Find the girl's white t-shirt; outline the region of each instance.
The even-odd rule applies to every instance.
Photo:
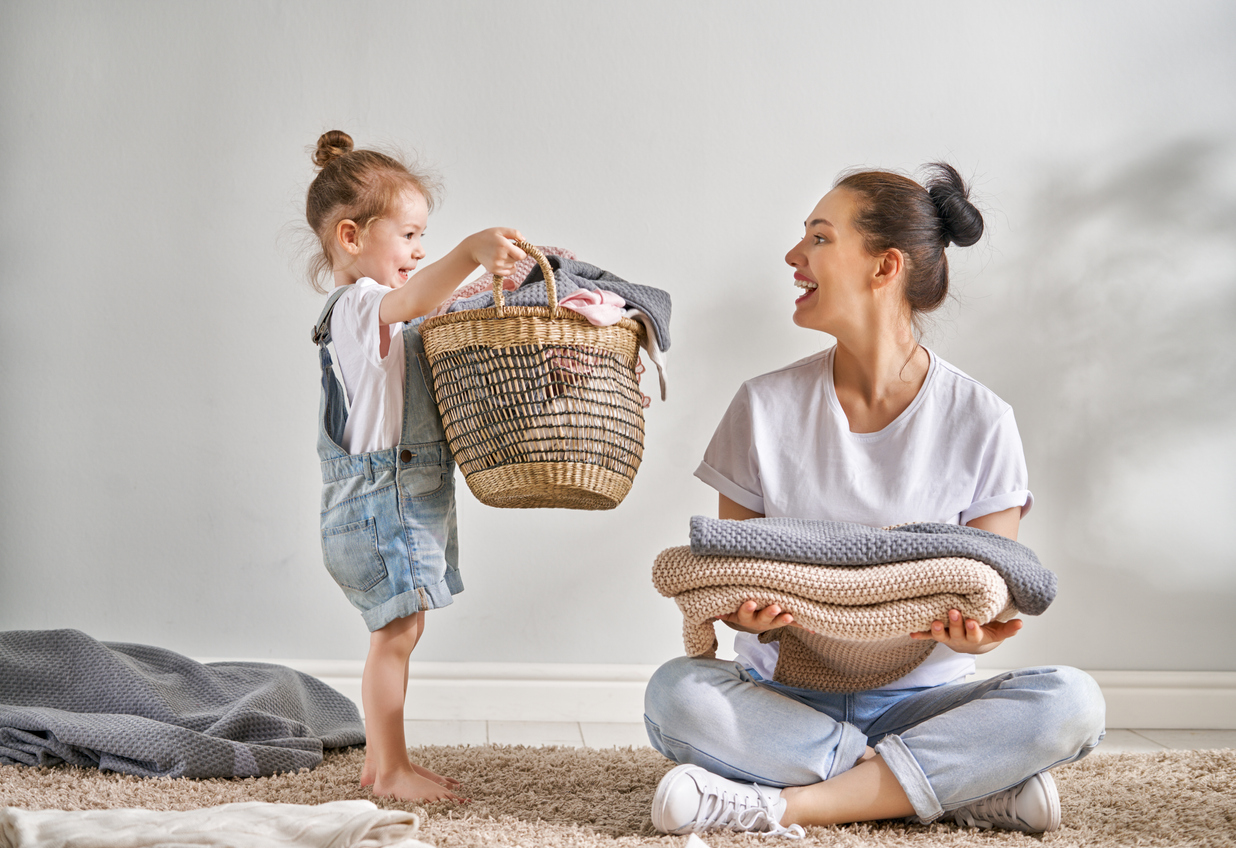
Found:
[[[1025,516],[1033,503],[1023,450],[1011,407],[980,383],[931,353],[927,378],[912,403],[890,424],[876,433],[852,433],[832,383],[835,347],[743,383],[719,425],[694,475],[733,501],[765,516],[850,522],[879,527],[912,522],[965,523],[982,516],[1018,506]],[[929,658],[904,677],[882,688],[934,686],[956,680],[975,671],[974,657],[938,645]],[[777,643],[761,644],[754,634],[738,633],[734,642],[739,661],[771,681],[778,656]]]
[[[339,297],[331,314],[330,334],[337,352],[350,405],[341,447],[351,455],[398,446],[402,427],[405,362],[402,331],[405,324],[380,325],[379,314],[381,299],[392,290],[369,278],[361,278]],[[380,354],[383,334],[390,340],[385,358]]]

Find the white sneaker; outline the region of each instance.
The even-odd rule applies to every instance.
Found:
[[[657,788],[652,804],[652,821],[657,831],[677,835],[724,829],[745,832],[757,832],[800,839],[806,833],[800,825],[782,826],[780,820],[787,806],[779,790],[725,779],[694,765],[679,765],[664,776]]]
[[[945,814],[944,818],[951,818],[959,824],[986,829],[991,827],[1034,833],[1053,831],[1059,828],[1061,823],[1061,811],[1058,793],[1054,779],[1049,772],[1040,772],[1017,786]]]

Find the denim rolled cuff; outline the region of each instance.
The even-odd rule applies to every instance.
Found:
[[[453,603],[453,595],[463,591],[463,583],[459,572],[455,570],[447,570],[443,579],[433,585],[414,588],[393,597],[377,606],[362,612],[363,617],[370,632],[375,631],[396,619],[408,616],[424,610],[440,609]]]
[[[932,822],[943,814],[944,810],[929,782],[926,775],[912,753],[899,736],[890,734],[880,741],[874,748],[884,761],[898,781],[913,807],[918,818],[924,824]]]
[[[840,722],[841,737],[833,753],[833,759],[827,774],[821,776],[826,780],[837,776],[853,768],[865,752],[868,744],[868,738],[852,724],[848,722]]]

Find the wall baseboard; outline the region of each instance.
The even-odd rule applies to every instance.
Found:
[[[1106,723],[1109,728],[1142,729],[1236,729],[1236,672],[1116,671],[1089,670],[1089,674],[1099,683],[1106,702]],[[975,678],[993,676],[1003,670],[980,669]]]
[[[644,687],[656,665],[521,663],[411,663],[406,710],[407,718],[446,720],[561,721],[599,723],[642,721]],[[1114,728],[1177,729],[1236,729],[1236,672],[1089,671],[1101,686],[1107,702],[1107,726]],[[361,661],[263,660],[283,664],[319,678],[360,705]],[[1001,670],[983,669],[978,672],[979,678],[997,674]]]

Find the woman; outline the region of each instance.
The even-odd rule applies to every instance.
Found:
[[[1020,520],[1032,505],[1022,447],[1011,408],[989,390],[933,354],[915,340],[919,318],[942,302],[948,291],[947,245],[974,245],[984,224],[956,170],[937,163],[926,186],[885,171],[845,175],[807,217],[805,237],[785,256],[803,293],[796,301],[794,323],[835,337],[835,347],[744,384],[722,420],[695,475],[718,490],[721,519],[788,517],[887,526],[916,521],[960,523],[1016,539]],[[1059,827],[1059,800],[1048,768],[1086,756],[1103,737],[1104,706],[1100,690],[1088,675],[1066,666],[1020,670],[975,683],[960,682],[975,669],[973,655],[994,649],[1021,629],[1021,620],[981,624],[952,613],[915,638],[937,642],[928,659],[898,681],[869,691],[842,695],[773,683],[778,644],[760,642],[756,634],[795,623],[790,613],[749,601],[721,619],[737,631],[737,662],[681,657],[656,671],[646,693],[646,723],[653,746],[680,765],[664,777],[654,799],[653,824],[668,833],[723,828],[801,835],[801,827],[913,816],[924,823],[947,817],[963,824],[1038,832]]]

